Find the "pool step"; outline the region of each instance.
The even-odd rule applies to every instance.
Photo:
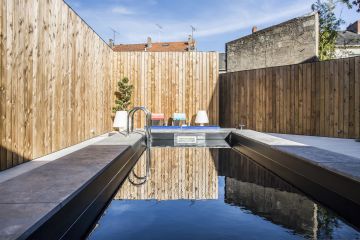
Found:
[[[231,148],[227,141],[223,140],[208,140],[198,141],[195,143],[180,143],[175,140],[176,139],[172,140],[161,139],[159,140],[153,140],[151,143],[151,147],[195,147],[200,148],[198,147],[211,148]]]
[[[158,128],[156,128],[151,130],[151,135],[153,140],[166,140],[183,139],[188,138],[190,142],[192,140],[195,135],[197,139],[212,140],[224,140],[228,137],[232,130],[233,129],[216,128],[210,129],[212,128],[202,128],[204,129],[198,128],[191,129],[189,128],[184,129],[178,128],[168,128],[170,129],[162,128],[164,129]]]

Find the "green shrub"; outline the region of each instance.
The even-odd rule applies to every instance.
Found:
[[[120,81],[118,81],[118,91],[115,92],[116,98],[115,103],[115,107],[113,107],[113,112],[120,111],[127,111],[131,103],[131,98],[133,91],[134,87],[133,85],[129,83],[129,79],[126,77],[125,77]]]

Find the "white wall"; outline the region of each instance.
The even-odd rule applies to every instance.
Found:
[[[360,56],[360,46],[350,47],[341,47],[337,46],[335,50],[335,57],[338,58],[345,58],[357,56]]]

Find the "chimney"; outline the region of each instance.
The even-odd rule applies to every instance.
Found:
[[[252,28],[252,33],[253,33],[257,32],[257,28],[258,27],[254,26]]]
[[[195,40],[194,40],[192,35],[189,35],[188,38],[188,51],[194,51],[195,49]]]
[[[147,49],[152,47],[152,41],[151,37],[148,37],[147,40],[146,47]]]
[[[357,21],[347,27],[347,31],[349,31],[353,32],[357,34],[360,34],[360,20]]]
[[[112,49],[114,47],[114,43],[113,39],[109,39],[109,45]]]

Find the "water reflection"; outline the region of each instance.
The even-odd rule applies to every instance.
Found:
[[[151,152],[150,165],[150,172],[146,174],[146,161],[150,159],[144,154],[134,168],[135,175],[141,176],[148,175],[147,181],[141,185],[134,184],[129,178],[122,185],[115,197],[118,200],[172,200],[185,199],[194,200],[217,199],[255,215],[259,216],[265,220],[284,227],[298,234],[313,239],[319,239],[344,238],[359,238],[359,233],[345,224],[327,209],[315,203],[291,185],[256,163],[247,157],[229,149],[185,148],[153,148]],[[225,180],[224,191],[219,191],[218,177],[224,176]]]
[[[150,171],[149,178],[144,184],[137,186],[133,184],[131,178],[127,179],[117,193],[114,199],[124,199],[149,200],[147,199],[164,200],[193,199],[195,200],[206,199],[217,199],[218,195],[218,176],[217,171],[218,153],[218,149],[198,148],[154,148],[151,150]],[[134,168],[134,173],[139,176],[146,176],[146,162],[148,151],[139,160]]]
[[[247,157],[234,151],[220,151],[220,159],[219,174],[225,176],[225,202],[234,205],[244,208],[250,211],[254,214],[261,216],[274,223],[279,224],[293,230],[298,233],[304,234],[313,238],[316,236],[317,222],[317,213],[318,205],[303,195],[296,189],[269,171],[265,169]]]
[[[312,239],[359,239],[360,235],[357,231],[348,226],[343,222],[330,210],[314,202],[297,189],[288,183],[255,162],[246,156],[234,151],[219,151],[219,175],[225,176],[225,202],[243,208],[276,224],[283,226]]]

